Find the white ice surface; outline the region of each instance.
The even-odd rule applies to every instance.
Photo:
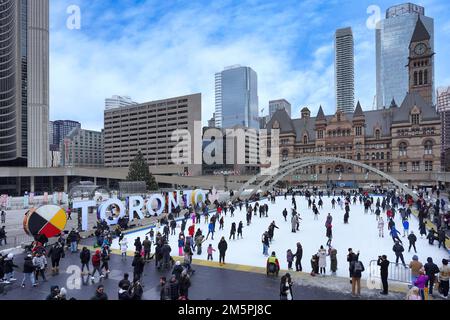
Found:
[[[225,262],[254,266],[265,267],[267,257],[263,256],[262,249],[261,236],[274,219],[279,229],[275,229],[274,238],[269,249],[269,253],[275,251],[280,262],[282,269],[287,269],[286,252],[290,248],[295,254],[297,241],[303,245],[303,253],[302,264],[304,272],[311,272],[310,259],[322,245],[326,248],[326,229],[324,225],[328,213],[332,213],[333,221],[333,240],[332,244],[337,250],[338,269],[336,275],[348,277],[348,263],[346,259],[348,248],[353,248],[353,252],[360,251],[360,259],[364,264],[367,270],[363,274],[363,278],[368,277],[368,267],[370,260],[376,260],[379,255],[386,254],[391,262],[395,262],[395,255],[392,250],[393,242],[387,229],[386,214],[382,212],[385,223],[385,238],[379,238],[376,218],[375,214],[364,214],[364,207],[358,203],[350,206],[350,213],[349,224],[343,224],[344,211],[336,203],[336,210],[331,208],[331,197],[323,197],[324,204],[323,209],[319,209],[320,214],[318,220],[314,220],[314,214],[307,206],[307,202],[304,197],[296,196],[297,209],[302,219],[300,223],[300,231],[292,234],[290,221],[291,213],[291,195],[285,201],[283,197],[277,197],[275,204],[269,204],[269,218],[259,218],[259,211],[257,216],[252,216],[251,226],[246,226],[245,205],[243,205],[242,212],[237,208],[232,219],[229,210],[225,219],[224,230],[218,230],[220,225],[217,221],[214,240],[209,239],[203,243],[203,251],[201,256],[194,253],[193,258],[206,260],[207,256],[206,248],[211,243],[216,250],[213,255],[214,261],[218,261],[218,255],[217,245],[223,235],[228,243]],[[410,221],[410,230],[414,231],[418,239],[416,243],[419,259],[422,263],[426,262],[427,257],[432,257],[435,263],[440,267],[442,258],[448,258],[449,254],[443,249],[438,249],[437,240],[434,246],[429,245],[427,239],[419,237],[418,219],[413,215]],[[244,223],[243,239],[235,240],[228,240],[232,222],[236,222],[236,227],[240,221]],[[170,236],[169,243],[172,249],[171,255],[178,255],[178,246],[177,242],[181,223],[179,221],[175,236]],[[126,235],[129,244],[129,248],[133,248],[134,239],[139,236],[143,240],[148,230],[143,230]],[[405,247],[404,257],[407,265],[411,260],[415,250],[408,253],[408,239],[401,237]],[[208,227],[202,215],[201,222],[198,226],[206,237]],[[396,214],[395,218],[396,228],[403,233],[400,214]],[[289,212],[285,223],[282,212],[285,207]],[[327,256],[327,274],[330,274],[330,260]],[[112,248],[119,249],[117,238],[113,243]],[[185,234],[192,221],[188,219]],[[259,203],[268,203],[266,199]]]

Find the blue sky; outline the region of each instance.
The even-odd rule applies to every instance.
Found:
[[[202,118],[205,124],[214,111],[214,73],[222,70],[226,66],[237,64],[250,66],[258,73],[260,109],[267,113],[268,100],[284,98],[292,103],[294,116],[298,116],[302,107],[308,106],[314,115],[321,104],[326,114],[334,112],[334,59],[333,38],[336,28],[352,26],[355,42],[355,96],[366,110],[372,109],[375,92],[375,31],[367,27],[366,22],[374,13],[366,13],[370,5],[379,7],[383,18],[386,8],[402,2],[366,0],[296,0],[270,1],[248,0],[241,1],[225,0],[203,1],[147,0],[50,0],[51,7],[50,102],[50,120],[69,119],[80,121],[83,128],[99,130],[103,127],[104,99],[114,94],[129,95],[136,101],[143,102],[198,92],[202,93]],[[435,18],[436,86],[450,86],[450,26],[450,2],[446,0],[423,0],[414,3],[425,6],[426,15]],[[81,10],[81,29],[71,30],[65,26],[68,18],[67,7],[77,4]]]

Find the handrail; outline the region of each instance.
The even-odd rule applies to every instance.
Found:
[[[404,266],[400,263],[396,264],[395,262],[390,262],[388,270],[388,280],[403,283],[411,283],[411,270],[408,266]],[[381,279],[380,268],[377,264],[378,260],[371,260],[369,264],[369,276],[371,279],[376,278]]]

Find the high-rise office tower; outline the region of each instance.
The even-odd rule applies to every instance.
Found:
[[[335,37],[335,80],[336,102],[336,108],[346,113],[353,113],[355,104],[354,91],[354,43],[352,29],[350,27],[336,30]]]
[[[437,110],[441,117],[442,128],[441,133],[441,156],[442,168],[446,171],[450,171],[450,87],[438,89],[437,96]]]
[[[229,67],[223,71],[216,74],[215,81],[216,103],[215,102],[216,127],[225,128],[230,128],[238,125],[250,128],[259,129],[258,93],[257,84],[257,73],[251,68],[238,65]]]
[[[50,151],[60,151],[60,145],[64,138],[75,128],[81,128],[81,124],[79,122],[70,120],[58,120],[54,121],[51,121],[49,129],[52,133],[52,135],[49,135],[50,143]]]
[[[286,111],[291,118],[291,105],[287,100],[283,99],[278,99],[280,100],[273,100],[269,101],[269,115],[268,120],[270,120],[275,112],[278,110],[282,110],[282,109],[286,110]]]
[[[2,126],[0,130],[0,166],[9,166],[47,167],[48,149],[49,99],[49,0],[2,0],[0,4],[0,50],[2,57],[0,64],[0,73],[2,74],[0,82],[0,93],[2,97],[0,101],[0,122]]]
[[[410,46],[419,17],[430,37],[429,41],[430,51],[434,53],[434,19],[425,16],[425,8],[411,3],[407,3],[390,7],[386,13],[386,18],[378,23],[376,31],[376,71],[377,93],[377,109],[387,108],[393,99],[398,102],[403,101],[409,89],[409,72],[408,68],[410,53]],[[432,100],[433,104],[435,103],[434,80],[434,72],[428,76],[431,81]]]

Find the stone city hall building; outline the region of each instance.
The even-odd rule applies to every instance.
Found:
[[[280,129],[280,160],[284,161],[307,156],[332,156],[359,161],[374,168],[390,174],[399,180],[410,185],[428,185],[436,183],[432,171],[438,172],[441,168],[440,152],[441,148],[441,121],[432,100],[434,65],[434,54],[430,44],[430,35],[419,18],[409,45],[410,54],[406,66],[409,73],[409,91],[399,107],[393,98],[390,106],[374,111],[363,111],[359,101],[353,113],[345,113],[338,111],[333,115],[326,116],[321,106],[315,118],[311,117],[309,108],[302,108],[300,119],[291,119],[285,110],[278,110],[267,124],[267,129]],[[366,174],[366,169],[358,168],[340,163],[323,165],[319,164],[304,169],[299,173],[315,175],[313,180],[323,181],[334,180],[368,182],[383,182],[382,178],[375,174]],[[290,178],[295,177],[295,172]]]

